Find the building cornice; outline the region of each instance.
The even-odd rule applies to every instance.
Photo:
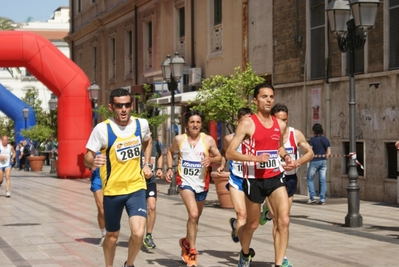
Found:
[[[273,84],[274,89],[281,89],[306,86],[322,85],[326,83],[327,82],[323,79],[319,79],[321,80],[317,80],[302,82],[298,82],[282,84]],[[399,70],[389,70],[391,71],[386,71],[373,73],[361,74],[356,74],[356,81],[364,80],[365,79],[380,78],[388,76],[394,76],[399,75]],[[341,76],[339,77],[329,78],[329,83],[346,82],[348,82],[348,76]]]
[[[130,1],[117,7],[111,11],[107,12],[100,16],[95,18],[88,24],[78,29],[74,32],[69,34],[64,39],[67,43],[71,43],[72,41],[76,41],[86,36],[95,31],[102,26],[106,25],[119,18],[124,16],[129,13],[133,11],[140,6],[146,4],[150,0],[141,0],[139,1]],[[75,18],[70,18],[73,19]]]

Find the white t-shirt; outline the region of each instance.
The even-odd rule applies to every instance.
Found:
[[[105,123],[100,123],[95,126],[92,132],[86,146],[86,148],[90,150],[95,152],[99,151],[107,146],[107,127]],[[115,135],[122,138],[126,138],[132,135],[136,128],[135,118],[131,117],[132,122],[126,126],[121,126],[115,123],[113,118],[110,119],[110,123]],[[151,135],[148,123],[149,122],[145,119],[138,118],[140,125],[141,131],[141,135],[144,142],[150,139]]]
[[[10,166],[10,162],[12,154],[11,144],[7,144],[6,147],[2,147],[4,146],[0,145],[0,153],[1,155],[6,157],[6,159],[4,160],[0,160],[0,167],[6,167]]]

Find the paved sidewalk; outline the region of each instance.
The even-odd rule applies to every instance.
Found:
[[[104,266],[102,247],[98,246],[100,232],[97,226],[95,203],[91,192],[89,179],[60,179],[49,173],[50,168],[45,166],[43,172],[27,172],[12,170],[11,198],[5,198],[4,182],[0,189],[0,267],[23,266]],[[287,255],[294,267],[311,266],[341,267],[346,266],[395,266],[399,260],[399,206],[388,205],[374,202],[361,202],[360,212],[363,217],[363,228],[347,228],[343,226],[347,212],[347,199],[327,199],[327,205],[306,205],[306,196],[296,196],[291,214],[290,237]],[[150,250],[142,249],[135,263],[135,267],[152,266],[185,266],[180,257],[179,239],[185,235],[186,211],[179,195],[168,196],[169,185],[160,180],[158,184],[159,195],[157,209],[157,218],[153,235],[157,248]],[[219,208],[214,185],[211,185],[205,208],[200,220],[197,244],[199,267],[237,266],[239,245],[232,242],[228,222],[229,218],[234,216],[233,210]],[[250,267],[274,267],[274,253],[271,232],[273,223],[269,222],[264,226],[260,226],[255,233],[251,246],[257,252]],[[114,266],[121,266],[126,259],[129,232],[126,213],[124,214],[119,242],[117,248]]]

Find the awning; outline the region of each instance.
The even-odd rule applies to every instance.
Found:
[[[186,105],[191,101],[195,101],[194,100],[196,97],[198,92],[197,91],[193,91],[191,92],[182,93],[178,94],[175,94],[175,105],[181,106]],[[156,104],[161,105],[170,106],[171,102],[171,97],[169,94],[168,96],[164,96],[159,98],[151,99],[146,102],[149,104]]]

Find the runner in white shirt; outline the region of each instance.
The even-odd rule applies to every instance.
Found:
[[[1,179],[0,186],[3,181],[3,175],[5,175],[6,183],[5,188],[6,186],[6,197],[10,198],[10,175],[13,163],[14,163],[16,152],[13,147],[13,146],[8,143],[8,137],[6,136],[2,136],[2,143],[0,147],[0,177]]]

